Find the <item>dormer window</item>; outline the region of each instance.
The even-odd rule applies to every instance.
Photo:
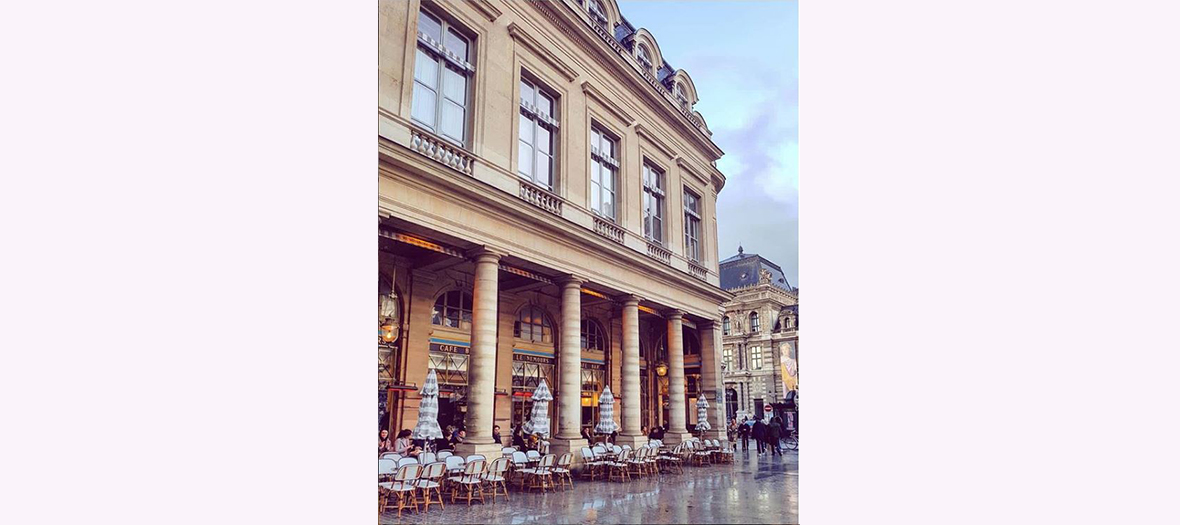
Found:
[[[686,94],[686,90],[681,82],[675,82],[673,88],[673,93],[678,102],[686,109],[688,108],[689,104]]]
[[[637,57],[638,60],[649,72],[652,68],[652,61],[649,52],[646,46],[642,44],[638,44]]]
[[[604,29],[607,29],[608,21],[603,7],[600,0],[588,0],[588,9],[591,19]]]

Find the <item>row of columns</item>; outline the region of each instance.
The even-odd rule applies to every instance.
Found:
[[[468,407],[466,419],[467,441],[457,447],[462,454],[481,453],[486,455],[498,452],[500,445],[493,443],[491,432],[494,421],[499,254],[488,250],[474,251],[475,277],[473,300],[472,336],[468,366]],[[561,282],[561,333],[558,357],[560,384],[554,394],[561,416],[551,444],[551,451],[558,453],[570,451],[578,458],[578,448],[589,445],[581,436],[581,355],[580,336],[582,279],[570,275]],[[640,389],[638,296],[626,296],[623,301],[622,323],[623,329],[620,403],[622,425],[618,443],[638,446],[648,441],[641,429],[641,398]],[[682,327],[683,311],[673,311],[667,314],[670,428],[665,433],[665,444],[679,443],[691,435],[687,429]],[[709,422],[712,429],[705,437],[724,440],[724,405],[718,371],[720,357],[715,343],[716,331],[713,322],[706,322],[702,329],[702,393],[710,403]]]

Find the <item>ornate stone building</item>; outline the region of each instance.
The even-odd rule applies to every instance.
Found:
[[[436,369],[441,385],[440,424],[465,424],[469,437],[463,453],[498,451],[491,438],[493,424],[506,436],[530,414],[532,391],[543,378],[557,397],[551,403],[553,451],[575,450],[586,443],[579,435],[598,419],[598,394],[608,383],[619,401],[614,412],[622,426],[619,443],[644,443],[641,426],[668,425],[667,443],[683,441],[695,424],[695,399],[704,394],[711,405],[711,437],[725,440],[719,366],[721,303],[732,296],[719,288],[715,205],[726,179],[714,164],[721,155],[702,116],[692,109],[699,97],[687,72],[669,66],[652,34],[624,19],[613,0],[494,1],[382,0],[379,5],[379,415],[380,428],[412,428],[418,415],[420,389],[429,369]]]
[[[782,416],[787,409],[787,394],[798,387],[798,289],[790,286],[778,265],[756,254],[747,254],[739,245],[738,254],[719,263],[722,288],[734,294],[733,299],[724,303],[725,315],[722,321],[722,360],[727,418],[741,419],[747,416],[773,414]],[[766,412],[768,405],[773,411]]]

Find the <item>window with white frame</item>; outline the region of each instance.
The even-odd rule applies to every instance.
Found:
[[[617,158],[618,148],[617,141],[595,125],[591,130],[591,208],[595,213],[612,220],[616,220],[617,174],[619,163]]]
[[[640,43],[637,49],[637,59],[646,69],[651,70],[653,66],[651,56],[646,46]]]
[[[701,262],[701,257],[700,237],[701,231],[700,198],[696,195],[686,189],[684,193],[685,235],[685,254],[691,261]]]
[[[733,355],[733,348],[730,346],[725,346],[723,350],[723,357],[722,361],[723,367],[727,370],[731,368],[732,361]]]
[[[649,163],[645,162],[643,166],[643,182],[644,192],[643,199],[644,223],[644,234],[646,238],[659,244],[663,244],[664,214],[663,216],[664,200],[666,195],[664,187],[664,175],[662,171]]]
[[[681,105],[686,108],[688,107],[688,101],[685,88],[682,82],[676,81],[673,86],[673,92],[674,96]]]
[[[730,319],[727,315],[723,319],[723,335],[730,335],[731,328]]]
[[[607,28],[608,22],[605,12],[605,10],[600,0],[588,0],[587,5],[590,16],[597,24],[604,28]]]
[[[750,348],[750,354],[751,366],[755,369],[762,369],[762,352],[760,346],[755,346]]]
[[[418,14],[418,39],[414,70],[414,80],[411,117],[417,123],[444,138],[462,146],[466,144],[468,115],[470,106],[470,80],[475,68],[470,62],[471,52],[471,39],[454,27],[446,20],[423,9]]]
[[[751,312],[749,316],[750,328],[750,333],[758,333],[760,330],[759,321],[759,317],[757,312]]]
[[[522,78],[520,84],[520,116],[518,150],[519,154],[518,173],[521,177],[547,189],[553,189],[555,167],[555,149],[558,124],[556,117],[556,97],[549,91],[528,79]]]
[[[472,294],[467,292],[455,290],[446,293],[438,297],[432,311],[432,324],[448,327],[464,329],[470,329],[472,320],[473,303]]]

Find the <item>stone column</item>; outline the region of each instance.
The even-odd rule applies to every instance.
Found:
[[[681,442],[690,437],[686,425],[686,401],[683,347],[683,331],[682,327],[683,313],[677,309],[667,314],[668,328],[667,338],[669,389],[669,410],[670,428],[665,434],[665,444],[675,444]]]
[[[498,299],[498,276],[500,255],[487,249],[479,249],[472,254],[475,265],[475,277],[473,299],[472,333],[468,366],[467,413],[465,421],[466,441],[456,447],[456,452],[465,455],[477,453],[496,458],[501,447],[492,441],[492,428],[494,419],[496,360],[496,347]]]
[[[617,440],[618,445],[627,444],[636,447],[644,444],[649,440],[642,434],[641,413],[641,405],[639,355],[639,316],[638,309],[639,297],[629,296],[623,300],[622,325],[622,351],[623,357],[621,371],[621,390],[622,428]]]
[[[701,395],[705,396],[710,405],[708,409],[708,419],[711,429],[705,433],[705,439],[716,439],[723,442],[727,440],[726,423],[726,414],[723,379],[721,375],[721,348],[717,326],[718,322],[712,321],[697,323],[701,339]]]
[[[560,423],[555,437],[551,439],[550,452],[559,455],[568,451],[572,452],[576,458],[580,458],[579,447],[588,446],[587,441],[581,437],[581,353],[580,336],[581,314],[581,290],[582,280],[571,275],[560,283],[562,298],[558,364],[560,385],[554,395],[559,406]]]

